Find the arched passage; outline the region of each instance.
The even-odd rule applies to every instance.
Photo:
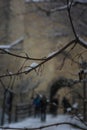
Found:
[[[52,84],[50,88],[50,100],[57,94],[60,89],[64,88],[68,87],[67,88],[71,89],[73,84],[73,80],[72,79],[68,79],[63,77],[61,78],[60,78],[54,82]]]
[[[58,112],[61,113],[62,113],[63,109],[61,106],[62,105],[62,101],[63,97],[66,97],[67,99],[67,101],[68,99],[71,104],[72,102],[72,94],[70,92],[72,88],[73,84],[73,80],[72,79],[60,78],[59,79],[52,83],[51,87],[50,88],[50,100],[51,102],[53,98],[54,100],[54,97],[58,98],[59,106],[58,104],[59,108],[58,106]],[[51,105],[50,107],[50,112],[52,112]]]

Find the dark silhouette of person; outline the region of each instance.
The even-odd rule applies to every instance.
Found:
[[[68,99],[65,97],[63,97],[62,101],[63,109],[64,113],[66,113],[69,107],[70,108],[71,108],[71,104],[70,104]]]
[[[57,115],[58,105],[59,107],[59,101],[57,97],[54,97],[51,101],[51,112],[54,116]]]
[[[5,107],[6,111],[7,115],[8,113],[8,118],[9,124],[11,122],[11,118],[12,106],[14,94],[12,91],[8,90],[7,89],[6,98],[5,105],[6,109]]]
[[[13,94],[11,91],[7,91],[7,93],[6,97],[7,95],[6,100],[6,107],[8,112],[10,112],[12,108],[12,106]]]
[[[33,101],[34,109],[34,117],[39,117],[40,115],[40,108],[41,102],[41,98],[39,94],[37,94]]]
[[[41,99],[41,121],[46,121],[46,116],[47,104],[47,99],[45,95],[43,95]]]

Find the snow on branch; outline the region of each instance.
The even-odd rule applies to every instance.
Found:
[[[11,75],[8,74],[0,75],[0,78],[2,78],[16,75],[27,74],[39,67],[50,60],[58,55],[70,46],[77,41],[76,40],[75,38],[74,40],[73,40],[68,43],[63,47],[61,49],[54,52],[48,55],[48,57],[45,57],[43,61],[43,58],[42,60],[39,64],[35,63],[33,63],[29,66],[28,70],[26,70],[19,72],[14,73]],[[31,69],[30,70],[30,68],[31,68]]]
[[[68,5],[64,5],[50,10],[51,13],[58,11],[64,10],[68,8],[67,7],[71,5],[71,2],[69,2]],[[76,4],[74,3],[73,1],[72,6]]]
[[[83,47],[87,48],[87,42],[80,37],[78,39],[79,45],[80,43]]]
[[[69,2],[68,5],[61,6],[50,10],[50,12],[53,12],[63,10],[67,9],[68,6],[72,5],[73,6],[78,3],[79,4],[87,4],[87,0],[73,0],[73,2]]]
[[[81,4],[87,4],[87,0],[74,0],[72,1],[77,2]]]
[[[58,52],[56,51],[53,52],[49,54],[48,54],[47,58],[51,57],[52,56]]]
[[[12,48],[18,44],[22,42],[23,42],[23,41],[25,37],[23,36],[21,37],[12,43],[7,45],[0,45],[0,49],[11,49]]]
[[[30,66],[25,69],[25,71],[28,71],[32,69],[33,68],[35,68],[39,65],[35,62],[33,62]]]
[[[68,4],[54,8],[55,9],[51,9],[43,8],[41,7],[36,4],[37,8],[40,10],[45,12],[48,16],[52,13],[56,12],[57,11],[66,10],[67,8],[68,7],[72,5],[73,6],[77,4],[87,4],[87,0],[73,0],[73,1],[68,3]],[[35,2],[35,1],[34,0],[34,2]]]
[[[50,2],[50,0],[25,0],[25,2]],[[87,0],[73,0],[74,4],[76,2],[84,4],[87,3]]]
[[[36,67],[38,64],[35,62],[34,62],[29,66],[32,68]]]

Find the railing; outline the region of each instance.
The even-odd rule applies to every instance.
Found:
[[[23,118],[31,116],[32,112],[32,108],[31,104],[27,103],[29,104],[17,104],[15,107],[15,120],[17,123],[18,119],[23,119]]]

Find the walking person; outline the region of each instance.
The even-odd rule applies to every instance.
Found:
[[[41,99],[41,121],[46,121],[46,116],[47,104],[47,99],[45,95],[43,95]]]
[[[51,99],[50,104],[50,111],[53,116],[56,116],[58,114],[59,102],[59,95],[56,95]]]
[[[65,97],[63,97],[62,102],[64,114],[68,112],[69,111],[70,112],[72,107],[70,103],[69,104],[69,100]]]
[[[34,111],[34,117],[39,117],[40,115],[40,108],[41,102],[41,98],[39,94],[37,94],[33,101]]]
[[[59,103],[59,97],[55,96],[57,97],[54,97],[51,101],[51,112],[55,117],[57,114]]]

